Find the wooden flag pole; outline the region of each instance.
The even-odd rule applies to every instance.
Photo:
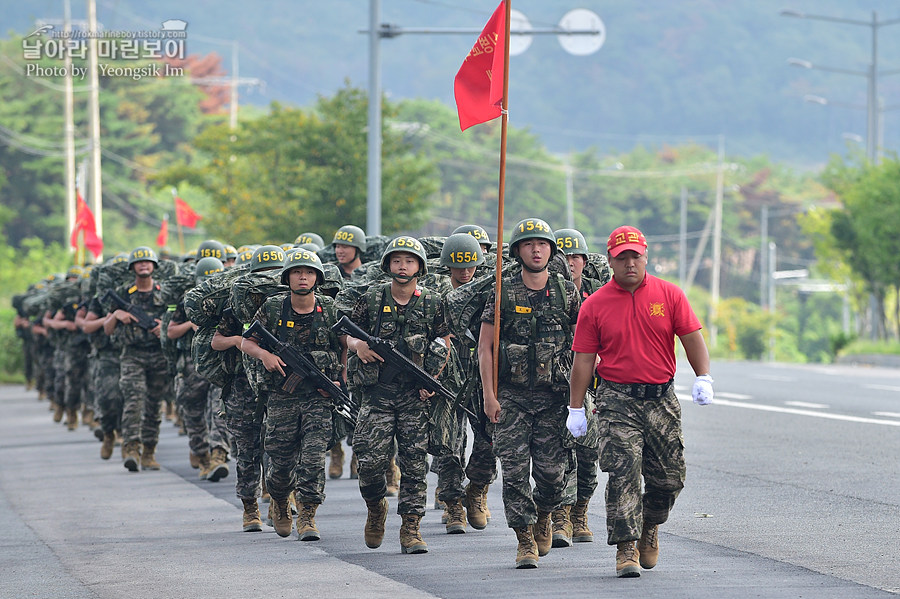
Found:
[[[181,221],[178,217],[178,209],[177,204],[175,207],[176,221],[178,233],[180,252],[182,255],[185,254],[185,248],[182,229]],[[173,203],[177,197],[177,191],[174,187],[172,189]]]
[[[496,279],[495,283],[493,345],[493,380],[495,396],[499,402],[499,375],[500,321],[500,312],[503,262],[502,261],[506,158],[508,118],[508,96],[511,2],[513,0],[506,0],[505,5],[504,51],[503,92],[501,103],[501,137],[498,202]]]

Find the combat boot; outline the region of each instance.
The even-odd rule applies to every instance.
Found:
[[[227,453],[223,448],[215,448],[210,452],[209,465],[209,472],[206,479],[212,482],[216,482],[223,478],[226,478],[229,474],[229,469],[226,463]]]
[[[642,533],[637,545],[641,567],[647,569],[651,569],[657,564],[659,552],[658,531],[658,525],[650,525],[644,522],[642,529]]]
[[[616,573],[617,577],[640,577],[641,573],[641,568],[639,564],[639,552],[635,545],[635,541],[628,541],[626,542],[621,542],[617,544],[616,562]]]
[[[386,474],[386,485],[387,487],[386,496],[395,496],[398,494],[399,490],[401,474],[400,470],[396,463],[396,459],[392,458],[388,467],[388,470]]]
[[[145,442],[143,445],[143,450],[141,456],[141,466],[142,470],[160,470],[161,466],[155,459],[155,449],[158,443],[154,442]]]
[[[298,502],[298,516],[296,524],[297,525],[298,537],[299,541],[317,541],[321,538],[315,522],[315,516],[318,504]]]
[[[487,501],[487,497],[489,485],[484,485],[482,491],[482,505],[484,512],[486,524],[491,521],[491,513]]]
[[[113,452],[114,447],[115,437],[114,433],[106,433],[104,435],[101,447],[100,454],[101,459],[105,460],[109,460]]]
[[[264,503],[270,503],[270,495],[268,491],[265,476],[261,476],[261,496],[260,500]]]
[[[54,403],[53,406],[54,413],[53,416],[53,422],[57,423],[61,422],[65,411],[63,405],[58,403]]]
[[[380,547],[385,533],[385,525],[388,508],[388,503],[386,497],[376,501],[367,501],[368,512],[364,530],[364,535],[365,543],[369,548],[374,549]]]
[[[480,530],[484,529],[488,521],[486,514],[486,503],[485,498],[488,485],[480,485],[470,482],[466,488],[465,500],[467,512],[468,521],[475,529]]]
[[[556,548],[571,547],[573,540],[573,525],[570,518],[571,506],[562,506],[552,512],[552,547]]]
[[[350,466],[350,471],[349,475],[350,479],[358,479],[358,460],[354,452],[351,457]]]
[[[446,510],[446,503],[439,499],[439,495],[442,490],[439,486],[435,488],[434,499],[434,508],[432,509],[439,510]]]
[[[270,505],[270,509],[272,513],[273,524],[277,534],[282,537],[289,537],[293,526],[293,521],[289,505],[288,498],[279,499],[272,497]]]
[[[205,480],[208,476],[210,472],[210,465],[211,467],[210,457],[208,453],[204,453],[197,456],[197,458],[199,465],[199,469],[198,476],[201,480]]]
[[[538,564],[538,552],[531,526],[513,528],[518,540],[516,563],[516,569],[529,569],[536,568]]]
[[[551,512],[539,512],[537,521],[534,525],[534,536],[538,549],[538,554],[543,557],[548,554],[552,546]]]
[[[96,422],[94,419],[94,410],[88,407],[82,407],[82,423],[92,429],[96,426]]]
[[[337,442],[330,450],[330,462],[328,472],[329,478],[334,479],[340,479],[343,473],[344,451],[341,443]]]
[[[77,430],[78,424],[78,412],[77,408],[66,408],[66,423],[68,431],[73,431]]]
[[[141,461],[140,445],[140,441],[130,441],[123,444],[122,448],[123,464],[125,468],[132,472],[137,472]]]
[[[571,519],[573,527],[573,542],[593,542],[593,535],[587,524],[587,519],[588,501],[583,501],[579,500],[572,508],[571,513]]]
[[[400,536],[401,552],[404,554],[414,554],[427,553],[427,545],[422,538],[419,529],[421,516],[416,514],[402,514],[402,524],[400,530]]]
[[[244,508],[242,520],[243,528],[242,527],[243,532],[260,532],[262,529],[262,524],[258,504],[256,498],[241,498]]]
[[[446,502],[448,515],[448,520],[446,523],[446,530],[448,534],[464,534],[466,531],[466,517],[461,498],[457,498]]]

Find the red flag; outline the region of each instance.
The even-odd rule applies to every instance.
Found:
[[[75,224],[70,239],[71,246],[78,249],[78,239],[79,233],[84,232],[84,246],[97,258],[102,253],[103,247],[103,241],[97,236],[94,216],[90,209],[79,193],[77,193],[77,206]]]
[[[184,201],[180,197],[175,197],[176,217],[176,221],[179,226],[183,226],[189,228],[195,228],[197,223],[202,217],[198,214]]]
[[[156,243],[158,247],[162,247],[166,246],[168,238],[168,214],[166,214],[163,219],[161,225],[160,230],[156,239]]]
[[[501,106],[503,91],[504,67],[504,48],[506,9],[504,0],[496,9],[458,71],[454,81],[454,92],[458,110],[460,126],[463,131],[473,125],[489,121],[501,115]]]

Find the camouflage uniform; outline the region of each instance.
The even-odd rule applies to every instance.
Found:
[[[88,375],[88,355],[90,351],[90,345],[87,337],[81,330],[75,331],[65,331],[62,343],[64,354],[63,364],[64,372],[64,408],[71,410],[77,410],[85,399]],[[71,303],[61,307],[65,320],[74,322],[75,316],[78,309],[78,303]]]
[[[394,452],[394,438],[397,442],[397,462],[402,474],[399,488],[397,514],[424,515],[427,485],[426,480],[430,401],[422,401],[414,383],[399,376],[388,384],[379,382],[381,367],[375,363],[363,364],[354,353],[348,361],[348,375],[355,393],[361,395],[360,410],[353,438],[353,448],[359,462],[359,484],[362,497],[369,503],[380,501],[386,494],[386,472]],[[449,335],[440,299],[434,294],[419,287],[407,306],[396,305],[391,296],[389,283],[373,285],[356,303],[349,317],[355,323],[370,334],[392,342],[397,346],[406,348],[408,356],[419,364],[431,340]]]
[[[606,492],[608,544],[612,545],[641,537],[642,524],[661,524],[665,522],[674,503],[684,484],[686,472],[681,424],[681,409],[672,384],[660,398],[636,398],[621,390],[622,386],[603,381],[597,391],[597,407],[600,418],[600,468],[610,474]],[[643,494],[641,487],[641,475],[645,484]]]
[[[267,489],[273,498],[284,499],[294,490],[296,501],[303,503],[321,504],[324,500],[326,454],[330,444],[332,431],[331,400],[306,383],[302,383],[291,395],[281,389],[282,376],[277,372],[267,372],[262,378],[262,386],[268,390],[265,442],[265,451],[269,458],[266,474]],[[281,293],[269,297],[254,318],[281,341],[308,355],[332,380],[337,380],[340,373],[341,346],[337,335],[330,330],[336,320],[333,300],[325,296],[317,296],[314,311],[308,314],[298,314],[291,309],[289,295]]]
[[[257,397],[250,384],[248,374],[240,361],[237,361],[237,371],[223,389],[221,395],[222,406],[231,440],[232,455],[236,464],[236,495],[242,499],[258,498],[261,494],[262,422],[257,410]],[[230,312],[223,315],[217,329],[220,334],[229,337],[243,334],[243,325]],[[266,399],[261,396],[260,401]]]
[[[172,380],[169,375],[166,361],[158,338],[134,323],[127,324],[118,322],[114,331],[114,339],[122,344],[119,384],[123,399],[122,426],[123,443],[138,442],[155,444],[158,440],[161,420],[160,409],[162,402],[172,394]],[[167,305],[160,295],[160,286],[155,284],[152,291],[140,293],[135,286],[124,286],[118,289],[118,295],[138,306],[153,318],[161,318]]]
[[[184,426],[189,438],[189,447],[192,454],[199,457],[210,453],[209,434],[207,424],[209,381],[197,373],[194,367],[190,349],[194,330],[189,330],[183,335],[174,341],[177,353],[176,362],[175,392],[176,403],[181,410]],[[188,321],[183,303],[179,303],[174,310],[170,324],[180,324]]]
[[[495,453],[500,460],[503,474],[503,498],[507,523],[510,528],[519,528],[537,523],[538,512],[551,512],[561,504],[566,471],[574,465],[573,449],[566,448],[567,382],[570,365],[571,328],[577,319],[581,299],[572,283],[552,274],[545,289],[536,291],[527,289],[520,274],[504,279],[501,301],[499,394],[497,398],[501,407],[499,422],[495,426],[493,436]],[[494,295],[493,291],[486,300],[481,322],[494,323]],[[533,490],[528,475],[534,478],[535,486]]]
[[[102,431],[106,434],[111,434],[116,430],[120,429],[122,406],[122,395],[119,387],[120,371],[120,360],[121,348],[114,344],[112,338],[100,330],[88,336],[92,349],[91,356],[91,372],[92,384],[98,420]],[[103,314],[103,310],[98,300],[94,297],[89,304],[89,311],[95,314]]]

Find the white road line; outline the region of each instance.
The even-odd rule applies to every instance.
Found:
[[[785,405],[801,408],[816,409],[826,409],[830,407],[829,405],[816,403],[812,403],[796,401],[786,401]]]
[[[752,396],[743,394],[732,393],[726,392],[716,392],[714,397],[720,397],[730,399],[743,400],[747,400],[752,399]]]
[[[725,399],[720,399],[718,394],[711,405],[741,408],[813,417],[851,422],[883,425],[900,427],[900,420],[887,420],[826,413],[784,407],[759,404],[751,404],[732,401]],[[693,399],[689,396],[685,396],[679,395],[678,397],[681,401],[689,402]]]
[[[892,412],[873,412],[873,415],[878,416],[892,418],[900,418],[900,413]]]
[[[881,390],[896,391],[900,392],[900,386],[895,386],[872,384],[868,384],[863,386],[866,388],[876,390]]]

